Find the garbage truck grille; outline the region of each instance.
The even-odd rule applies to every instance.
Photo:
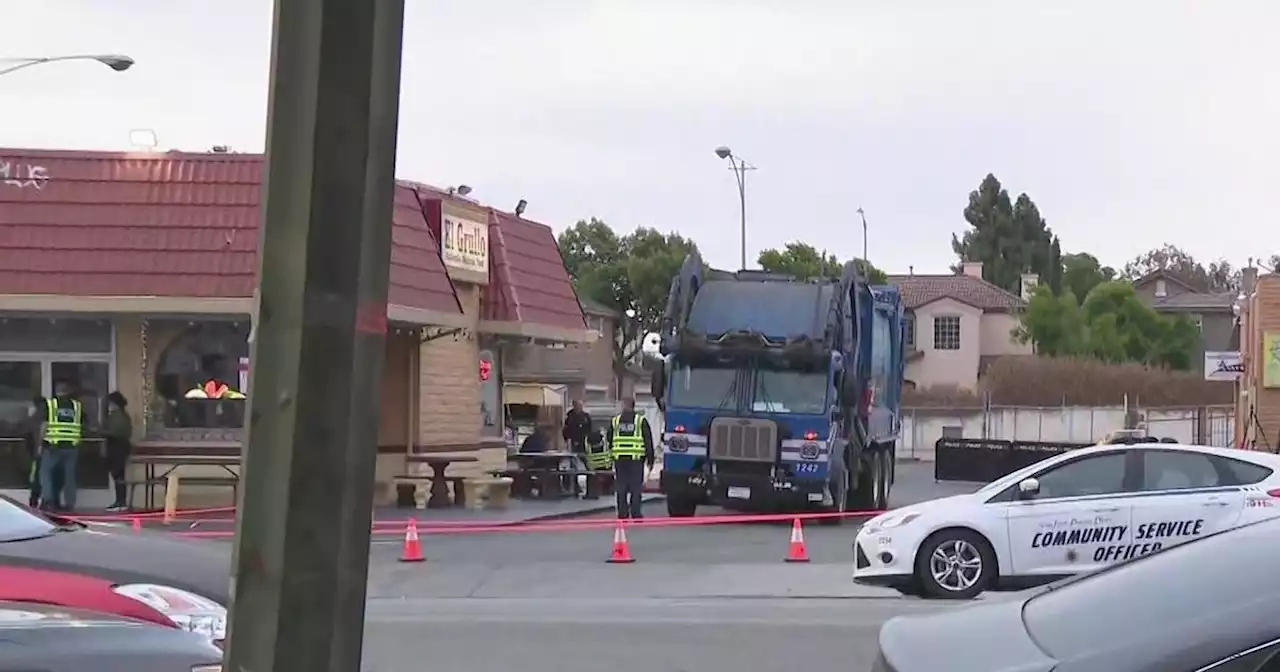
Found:
[[[778,432],[776,423],[769,420],[742,418],[716,418],[711,424],[709,451],[710,457],[714,460],[731,460],[772,463],[776,461],[778,446]]]

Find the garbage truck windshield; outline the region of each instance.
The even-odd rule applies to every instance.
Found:
[[[738,370],[733,367],[706,365],[700,362],[693,365],[682,363],[674,363],[670,377],[670,389],[667,402],[673,407],[715,409],[735,409]]]
[[[752,399],[752,411],[759,412],[808,414],[826,414],[830,383],[828,371],[820,366],[799,366],[791,365],[784,368],[776,364],[761,361],[755,381]]]

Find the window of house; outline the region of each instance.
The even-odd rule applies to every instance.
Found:
[[[248,323],[206,322],[188,325],[164,349],[157,360],[154,382],[156,398],[152,408],[152,417],[159,418],[166,428],[239,428],[244,426],[246,400],[242,389],[242,368],[247,365],[249,354]],[[152,323],[154,332],[161,331],[163,323]]]
[[[1167,285],[1165,279],[1157,279],[1155,284],[1155,288],[1154,295],[1157,297],[1163,297],[1167,296]]]
[[[914,315],[906,315],[904,318],[904,341],[905,349],[915,349],[915,319]]]
[[[960,316],[941,315],[933,318],[933,346],[935,350],[959,350],[961,342]]]

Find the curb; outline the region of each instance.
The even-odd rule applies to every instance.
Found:
[[[515,526],[528,523],[569,519],[613,510],[617,507],[613,502],[594,507],[568,512],[551,513],[528,518],[495,524],[500,527]],[[657,496],[644,499],[642,503],[659,502],[665,500],[665,495],[657,495]],[[645,492],[646,495],[651,493]]]

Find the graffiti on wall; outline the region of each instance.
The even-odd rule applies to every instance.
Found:
[[[21,188],[33,188],[37,190],[42,190],[50,178],[48,171],[44,166],[28,163],[4,160],[0,160],[0,184]]]

